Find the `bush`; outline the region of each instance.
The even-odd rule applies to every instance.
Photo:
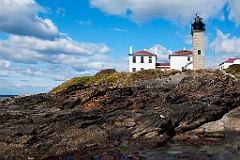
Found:
[[[168,74],[171,75],[175,75],[177,73],[181,73],[181,71],[179,70],[172,69],[168,71]]]
[[[227,72],[232,74],[235,75],[240,75],[240,64],[232,64],[234,65],[230,65],[226,70]]]
[[[148,70],[144,70],[136,72],[133,73],[133,77],[143,79],[152,79],[162,77],[163,73],[161,70],[154,69],[150,69]]]
[[[118,72],[114,69],[104,69],[106,70],[102,70],[95,74],[95,77],[99,77],[100,75],[100,77],[106,75],[107,74],[111,74],[116,73]]]

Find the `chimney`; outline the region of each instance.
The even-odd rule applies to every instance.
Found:
[[[143,50],[146,51],[146,49]]]
[[[133,54],[133,45],[131,45],[130,48],[130,54]]]
[[[184,52],[186,49],[184,46],[183,48]]]

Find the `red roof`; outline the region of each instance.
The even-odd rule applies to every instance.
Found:
[[[171,55],[182,55],[187,56],[188,55],[192,55],[192,52],[188,50],[181,50],[176,52],[175,52]]]
[[[240,59],[240,58],[230,58],[227,60],[223,62],[228,63],[233,63],[235,60]]]
[[[148,52],[143,50],[143,51],[136,52],[132,55],[142,55],[153,56],[157,56],[155,54]]]
[[[164,69],[170,69],[170,63],[157,63],[156,66],[157,68]]]

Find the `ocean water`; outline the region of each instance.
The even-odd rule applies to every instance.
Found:
[[[0,99],[2,99],[12,97],[19,96],[17,95],[0,95]]]
[[[169,143],[164,147],[159,148],[154,150],[150,150],[140,151],[136,154],[135,155],[144,157],[148,160],[239,160],[240,158],[240,144],[231,142],[232,143],[227,143],[223,141],[218,141],[220,142],[215,142],[207,144],[200,144],[196,145],[196,144],[191,145],[182,143]],[[131,155],[123,153],[123,157],[117,160],[128,160]],[[102,156],[98,155],[94,155],[94,160],[100,160]],[[71,158],[65,160],[71,160],[72,156]]]

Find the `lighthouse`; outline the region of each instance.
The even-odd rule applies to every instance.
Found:
[[[191,25],[192,44],[193,62],[193,70],[195,70],[204,69],[205,67],[205,47],[204,35],[206,30],[205,29],[205,25],[202,20],[202,18],[198,17],[200,16],[196,14],[194,21]]]

